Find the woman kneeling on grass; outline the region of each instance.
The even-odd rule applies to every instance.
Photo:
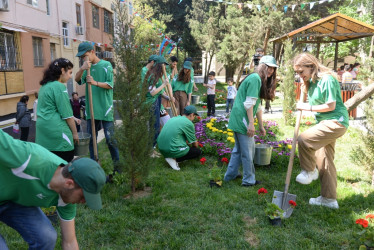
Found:
[[[314,205],[322,205],[331,208],[339,209],[336,197],[337,177],[334,162],[335,145],[336,139],[344,135],[349,125],[349,119],[348,112],[342,101],[340,86],[335,74],[332,70],[320,64],[316,58],[312,55],[307,53],[303,53],[296,56],[294,60],[294,70],[304,81],[302,88],[303,94],[308,96],[308,103],[301,103],[297,105],[297,109],[315,112],[317,124],[299,135],[298,142],[301,173],[296,177],[296,181],[302,184],[309,184],[320,176],[321,184],[321,196],[310,199],[309,204]]]
[[[262,99],[269,100],[273,100],[275,96],[276,80],[276,68],[278,67],[273,56],[263,56],[260,61],[258,66],[254,73],[247,76],[241,83],[238,88],[238,91],[230,117],[228,128],[234,131],[235,144],[228,167],[224,180],[229,181],[239,177],[239,169],[240,163],[242,163],[243,169],[243,173],[242,186],[247,187],[261,183],[255,179],[255,170],[253,160],[255,149],[254,136],[255,132],[254,119],[255,114],[258,119],[259,128],[262,135],[266,134],[262,121],[262,110],[257,111]]]

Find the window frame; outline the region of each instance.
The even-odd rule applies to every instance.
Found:
[[[76,4],[76,16],[77,26],[82,26],[81,11],[81,5],[77,3]]]
[[[100,29],[100,15],[99,11],[100,13],[99,7],[98,7],[94,5],[92,5],[92,24],[94,28]]]
[[[67,47],[70,45],[69,38],[69,23],[64,21],[62,21],[62,28],[63,44],[66,48]],[[64,24],[66,24],[66,27],[64,27]]]
[[[43,39],[44,38],[32,36],[32,41],[34,60],[34,67],[43,67],[44,65],[43,47]]]

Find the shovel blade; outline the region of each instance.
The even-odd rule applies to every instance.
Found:
[[[289,203],[290,200],[296,201],[296,195],[288,193],[285,202],[285,204],[282,204],[284,195],[284,192],[282,192],[275,190],[273,195],[272,202],[273,203],[277,205],[282,209],[285,211],[283,215],[284,218],[289,218],[291,215],[294,209],[293,208]]]

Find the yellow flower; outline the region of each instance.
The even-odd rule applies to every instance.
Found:
[[[259,124],[257,123],[256,121],[254,124],[255,126]]]
[[[230,141],[233,143],[235,143],[235,139],[233,137]]]
[[[235,135],[231,132],[228,132],[227,134],[228,136],[232,136]]]
[[[219,130],[220,133],[223,133],[223,130]]]
[[[228,142],[229,141],[234,140],[234,138],[229,136],[230,137],[227,137]]]
[[[278,144],[278,147],[282,147],[282,145],[280,144]]]
[[[292,149],[292,145],[287,145],[288,149]]]
[[[223,131],[224,134],[227,134],[227,131]]]
[[[232,132],[234,130],[228,129],[227,130],[228,132]]]

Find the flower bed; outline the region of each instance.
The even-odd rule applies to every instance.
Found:
[[[204,155],[214,156],[221,158],[225,157],[229,159],[231,155],[231,152],[235,144],[234,134],[232,130],[228,129],[228,118],[205,118],[195,123],[196,136]],[[273,121],[264,121],[264,127],[266,131],[266,135],[264,136],[259,135],[258,122],[255,123],[256,132],[254,139],[256,144],[268,144],[273,146],[272,159],[272,165],[287,165],[289,159],[290,151],[292,148],[292,139],[278,140],[277,138],[281,135],[278,124]]]

